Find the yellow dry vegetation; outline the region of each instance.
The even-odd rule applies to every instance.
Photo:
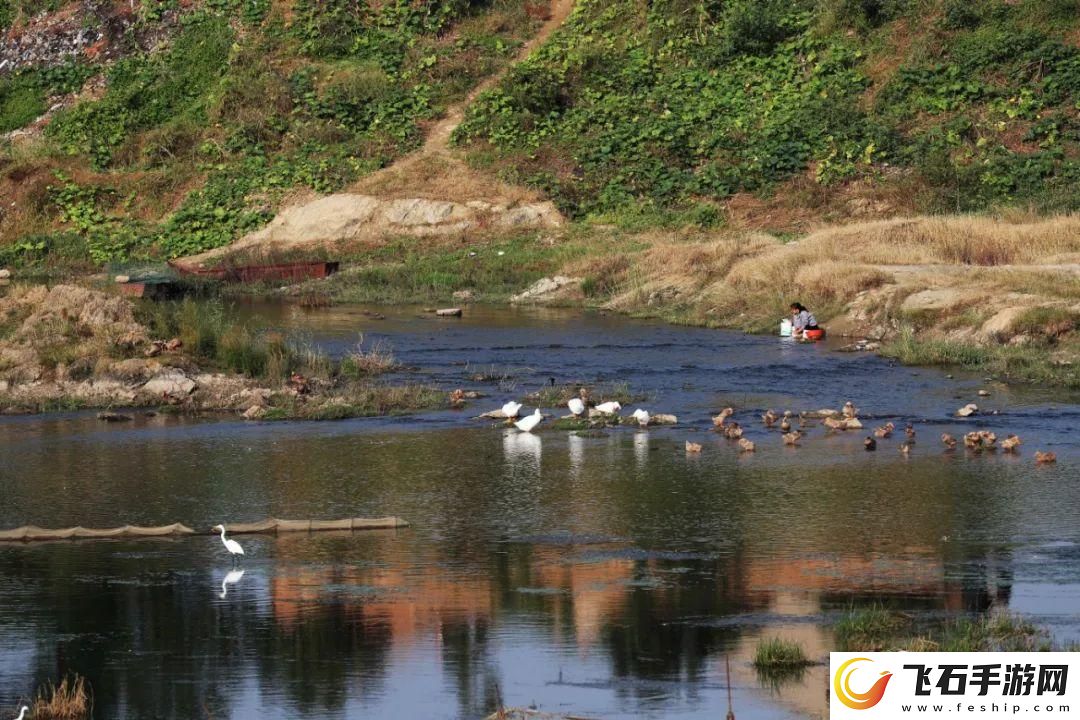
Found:
[[[956,306],[988,304],[988,313],[997,294],[1014,300],[1021,296],[1025,307],[1080,299],[1080,216],[1061,216],[1033,222],[1010,222],[989,217],[954,216],[902,218],[822,228],[792,243],[758,231],[677,237],[671,234],[636,238],[648,247],[616,267],[618,278],[604,277],[603,286],[615,288],[607,306],[623,312],[667,314],[689,322],[757,330],[770,328],[785,312],[789,303],[797,300],[811,307],[823,320],[846,313],[868,291],[889,286],[889,297],[876,299],[897,312],[904,297],[929,288],[947,288],[959,298],[967,294],[973,302],[957,301]],[[571,270],[581,277],[594,278],[613,272],[609,257],[594,257],[577,261]]]

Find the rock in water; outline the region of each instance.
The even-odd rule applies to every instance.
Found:
[[[108,411],[98,412],[97,419],[107,422],[121,422],[134,420],[132,416],[124,414]]]
[[[957,416],[962,417],[969,417],[978,413],[978,406],[974,403],[969,403],[969,404],[961,408],[956,412]]]

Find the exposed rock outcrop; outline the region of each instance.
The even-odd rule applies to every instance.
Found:
[[[561,226],[565,220],[551,202],[527,203],[511,207],[479,201],[460,203],[426,199],[381,199],[374,196],[350,193],[339,193],[319,198],[307,203],[283,209],[271,223],[231,245],[185,259],[184,264],[194,264],[239,251],[279,250],[285,248],[334,244],[406,235],[417,237],[451,235],[480,228],[551,228]]]
[[[527,289],[511,298],[513,303],[536,302],[549,302],[560,298],[569,290],[579,288],[582,279],[563,276],[555,276],[540,279]]]

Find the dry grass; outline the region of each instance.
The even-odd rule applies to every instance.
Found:
[[[34,702],[31,715],[36,720],[82,720],[91,716],[92,700],[88,685],[83,677],[76,674],[69,678],[64,678],[59,685],[50,684],[42,688]]]
[[[785,245],[777,239],[760,233],[730,235],[708,241],[688,243],[663,242],[640,254],[627,272],[629,279],[612,298],[609,305],[614,309],[635,312],[647,306],[660,304],[681,306],[689,319],[710,324],[756,329],[771,325],[784,314],[789,303],[797,299],[826,315],[835,311],[856,294],[887,282],[890,276],[876,268],[823,255],[804,243]]]
[[[347,377],[354,378],[379,375],[398,369],[400,365],[389,346],[379,340],[369,348],[365,347],[362,333],[352,352],[343,357],[340,364],[341,374]]]
[[[816,231],[786,251],[796,256],[809,252],[818,257],[826,257],[877,265],[950,264],[986,266],[1018,264],[1055,264],[1080,262],[1080,216],[1068,215],[1031,222],[1011,222],[984,216],[921,217],[856,223]]]
[[[129,352],[146,341],[145,328],[135,320],[131,303],[125,299],[73,285],[57,285],[50,288],[38,286],[14,286],[0,300],[0,357],[9,358],[8,366],[0,366],[0,375],[9,380],[37,379],[44,371],[56,371],[57,377],[78,366],[86,366],[76,374],[87,374],[95,358],[110,357]],[[69,375],[66,379],[81,379]]]
[[[643,238],[650,246],[611,271],[611,257],[580,260],[567,270],[581,276],[603,278],[595,283],[600,290],[615,285],[607,294],[609,308],[627,312],[659,314],[690,322],[758,330],[772,327],[791,301],[798,300],[811,307],[823,321],[842,313],[863,293],[893,283],[900,296],[930,287],[961,287],[974,298],[1032,296],[1014,304],[1029,305],[1043,298],[1072,301],[1080,297],[1080,277],[1073,266],[1080,262],[1080,216],[1064,216],[1038,221],[1011,222],[987,217],[960,216],[908,218],[846,225],[818,230],[791,244],[766,234],[750,232],[695,237],[681,242],[670,237]]]
[[[476,200],[502,203],[509,206],[519,203],[540,201],[542,197],[537,191],[503,182],[487,173],[470,168],[460,158],[445,152],[440,152],[409,157],[381,171],[360,179],[350,187],[349,191],[372,195],[381,199],[408,198],[423,198],[464,203]]]

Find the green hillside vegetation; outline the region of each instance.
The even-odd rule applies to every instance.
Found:
[[[902,212],[971,212],[1017,205],[1043,212],[1075,210],[1079,204],[1080,150],[1080,16],[1077,0],[700,0],[580,0],[575,13],[551,41],[475,102],[455,137],[477,166],[490,168],[509,179],[545,190],[570,216],[712,225],[724,219],[718,202],[742,192],[766,198],[815,186],[809,205],[855,181],[879,188],[893,188]]]
[[[15,198],[14,210],[0,213],[0,264],[30,265],[173,257],[221,246],[270,219],[285,194],[305,187],[320,193],[338,190],[418,146],[422,139],[422,123],[439,116],[450,102],[460,101],[477,82],[506,64],[539,24],[520,0],[359,3],[342,0],[303,0],[281,5],[262,0],[210,0],[204,5],[182,12],[176,32],[161,50],[119,60],[104,69],[104,93],[91,93],[50,120],[40,141],[0,146],[0,193]],[[73,92],[102,68],[79,64],[46,71],[25,71],[0,81],[0,132],[22,127],[45,111],[48,97]],[[144,2],[138,22],[153,25],[177,2]],[[1,0],[0,17],[10,22],[26,10]]]

